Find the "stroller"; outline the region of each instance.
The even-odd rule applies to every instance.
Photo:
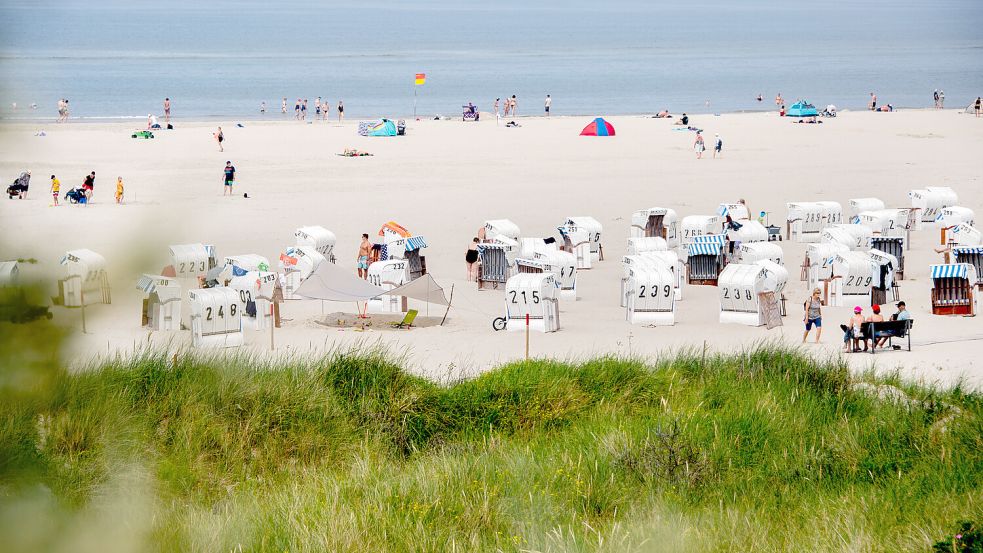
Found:
[[[13,199],[16,197],[20,197],[29,190],[30,174],[24,171],[18,178],[14,180],[13,184],[9,186],[6,191],[9,199]]]
[[[76,187],[71,189],[65,194],[64,198],[73,204],[85,204],[87,201],[84,192],[81,188]]]

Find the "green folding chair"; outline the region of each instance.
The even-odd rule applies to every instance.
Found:
[[[398,329],[407,328],[411,327],[415,319],[418,314],[418,310],[410,309],[405,315],[402,321],[398,322],[392,322],[390,323],[393,327]]]

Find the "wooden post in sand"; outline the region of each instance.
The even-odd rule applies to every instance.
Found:
[[[525,358],[527,362],[529,358],[530,333],[530,317],[528,313],[526,315],[526,323]]]
[[[84,292],[84,288],[80,286],[80,298],[82,318],[82,331],[84,335],[86,332],[86,326],[85,307]]]
[[[274,326],[275,328],[274,319],[274,305],[271,301],[270,306],[270,312],[271,318],[270,323],[270,329],[271,351],[275,350],[274,343]]]

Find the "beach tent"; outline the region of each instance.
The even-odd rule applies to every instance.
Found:
[[[194,289],[188,291],[191,317],[192,343],[194,347],[237,347],[242,345],[244,339],[241,325],[242,307],[239,293],[234,289],[226,287],[216,287],[205,289]]]
[[[634,212],[631,217],[631,224],[629,231],[629,237],[663,237],[671,248],[677,244],[677,224],[678,218],[675,210],[659,207],[654,207]]]
[[[614,127],[608,122],[602,118],[596,118],[581,131],[580,136],[615,136],[616,133]]]
[[[627,281],[624,292],[627,319],[630,324],[642,324],[652,326],[672,326],[675,322],[674,312],[676,299],[673,290],[673,286],[675,278],[669,268],[659,263],[645,266],[637,265],[625,265]]]
[[[364,301],[385,294],[406,297],[430,303],[446,306],[450,304],[443,293],[443,289],[428,275],[416,280],[423,282],[413,281],[402,286],[386,290],[356,276],[351,269],[343,268],[331,263],[321,263],[310,277],[303,281],[297,291],[297,295],[304,298],[343,302],[352,301]]]
[[[531,330],[542,332],[554,332],[559,330],[559,305],[557,297],[558,287],[553,273],[520,273],[512,276],[507,280],[505,297],[506,309],[506,329],[510,331],[521,331],[525,329],[527,322]]]
[[[363,136],[377,137],[380,136],[397,136],[398,133],[396,124],[390,120],[384,118],[375,121],[367,122],[360,122],[358,128],[358,133]]]
[[[932,302],[932,312],[936,315],[975,315],[974,284],[977,280],[977,274],[974,266],[967,263],[955,263],[953,264],[939,264],[930,266],[930,273],[932,280],[931,298]]]
[[[800,118],[805,117],[818,117],[819,114],[815,106],[805,101],[800,101],[793,104],[786,112],[786,117],[796,117]]]

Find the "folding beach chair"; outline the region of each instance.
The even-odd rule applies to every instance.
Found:
[[[398,322],[392,322],[390,323],[393,327],[398,329],[407,328],[411,327],[415,319],[418,314],[418,310],[410,309],[405,315],[402,321]]]

